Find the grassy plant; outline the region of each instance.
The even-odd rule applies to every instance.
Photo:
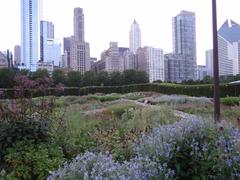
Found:
[[[119,102],[111,105],[107,107],[109,113],[110,113],[118,118],[120,118],[123,113],[127,110],[132,108],[135,109],[138,107],[134,102],[122,101],[123,102]]]
[[[89,96],[88,99],[92,99],[97,100],[102,102],[111,101],[117,100],[121,98],[122,97],[118,94],[112,93],[114,94],[109,94],[100,96],[96,95]]]
[[[140,95],[134,95],[132,96],[128,96],[124,97],[124,99],[133,100],[138,100],[144,98],[144,96]]]
[[[173,111],[170,107],[162,105],[163,106],[155,107],[149,107],[141,109],[137,109],[137,110],[131,112],[127,111],[122,116],[123,123],[121,124],[124,124],[126,128],[135,128],[143,130],[147,127],[154,127],[157,125],[171,124],[175,122],[176,122],[177,118],[174,116],[174,112]]]
[[[88,101],[87,100],[85,97],[73,96],[62,96],[64,97],[57,98],[56,103],[59,107],[63,107],[68,106],[72,104],[84,104]]]
[[[154,105],[166,103],[167,104],[177,105],[178,104],[185,104],[189,103],[198,104],[212,104],[212,103],[211,99],[204,97],[194,97],[179,95],[163,95],[159,97],[154,97],[148,98],[149,102]]]
[[[226,98],[221,98],[221,103],[225,105],[232,106],[236,105],[239,106],[240,104],[240,97],[224,97]]]

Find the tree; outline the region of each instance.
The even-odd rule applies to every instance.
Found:
[[[123,73],[124,84],[133,84],[137,83],[136,78],[136,71],[134,70],[125,70]]]
[[[52,78],[55,85],[60,84],[58,83],[65,84],[65,80],[66,78],[64,72],[60,70],[54,70],[52,74]]]
[[[94,71],[89,71],[85,72],[85,73],[83,77],[83,83],[82,81],[83,85],[84,86],[95,86],[96,84],[96,75]]]
[[[149,83],[149,78],[146,72],[144,71],[136,71],[136,83]]]
[[[203,79],[203,83],[205,84],[209,84],[213,83],[213,78],[210,76],[205,76]]]
[[[122,72],[116,71],[115,71],[111,73],[110,76],[109,81],[109,85],[114,86],[122,85],[123,83],[123,77],[121,73]]]
[[[101,72],[97,74],[97,85],[101,86],[105,86],[109,84],[109,77],[108,72],[102,71]]]
[[[81,85],[82,80],[82,76],[80,72],[78,71],[71,71],[69,72],[68,72],[66,80],[66,85],[69,87],[80,87]]]
[[[15,72],[13,70],[6,68],[2,68],[4,69],[0,69],[0,88],[12,88],[14,86],[14,82]]]
[[[18,73],[19,75],[23,75],[28,76],[30,73],[30,71],[26,69],[21,69]]]
[[[39,69],[35,72],[33,72],[31,78],[34,80],[45,77],[49,77],[49,74],[47,70],[45,69]]]

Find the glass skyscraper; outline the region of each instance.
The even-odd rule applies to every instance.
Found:
[[[21,62],[24,66],[26,68],[30,70],[31,71],[36,71],[37,67],[37,63],[39,59],[39,38],[40,40],[39,31],[39,1],[37,0],[21,0]]]
[[[181,11],[180,14],[173,18],[173,48],[174,54],[178,54],[186,56],[185,57],[185,70],[184,74],[185,80],[196,79],[196,32],[195,17],[195,13],[186,11]]]

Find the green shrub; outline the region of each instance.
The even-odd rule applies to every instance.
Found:
[[[126,102],[122,101],[124,102],[120,102],[117,104],[110,105],[110,106],[106,108],[109,110],[107,111],[111,113],[117,117],[121,117],[122,114],[127,110],[132,108],[134,109],[138,106],[135,103],[131,102]]]
[[[48,177],[49,172],[59,167],[63,162],[64,161],[62,149],[57,146],[53,144],[43,144],[45,143],[36,144],[32,141],[21,141],[23,142],[19,142],[12,148],[10,148],[6,151],[8,152],[6,158],[11,172],[16,178],[21,179],[32,179],[41,180],[46,179],[47,175]]]
[[[211,99],[204,97],[194,97],[182,95],[163,95],[159,97],[154,97],[148,98],[148,101],[152,104],[156,105],[157,104],[162,104],[164,103],[172,105],[185,104],[190,104],[188,103],[197,104],[212,104],[212,103]],[[145,99],[141,100],[144,101],[144,100]]]
[[[140,92],[144,91],[149,92],[156,92],[164,94],[167,94],[172,95],[170,94],[184,95],[200,97],[213,97],[213,85],[209,84],[205,85],[182,85],[176,84],[163,83],[159,84],[138,84],[119,86],[95,86],[79,88],[64,88],[64,92],[60,93],[60,95],[71,96],[87,95],[89,94],[102,93],[107,94],[114,93],[118,93],[122,94],[134,92]],[[221,86],[220,84],[220,95],[221,97],[232,96],[240,96],[240,90],[239,86],[231,86],[226,84],[222,84]],[[3,98],[14,98],[14,95],[11,89],[3,89],[4,93],[4,94]],[[49,95],[53,95],[55,94],[59,96],[59,93],[54,92],[54,89],[49,89],[47,93]],[[35,95],[36,96],[40,96],[41,94],[40,93]]]
[[[226,98],[221,98],[221,103],[225,105],[232,106],[236,105],[240,105],[240,97],[224,97]]]
[[[92,95],[87,98],[97,100],[102,102],[111,101],[117,100],[121,98],[121,96],[117,94],[109,94],[100,96],[94,95]]]

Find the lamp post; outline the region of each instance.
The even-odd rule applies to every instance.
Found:
[[[213,63],[214,81],[214,117],[215,123],[221,122],[220,121],[220,104],[219,79],[219,71],[218,54],[218,40],[217,23],[217,15],[216,0],[212,0],[212,16],[213,34]]]

